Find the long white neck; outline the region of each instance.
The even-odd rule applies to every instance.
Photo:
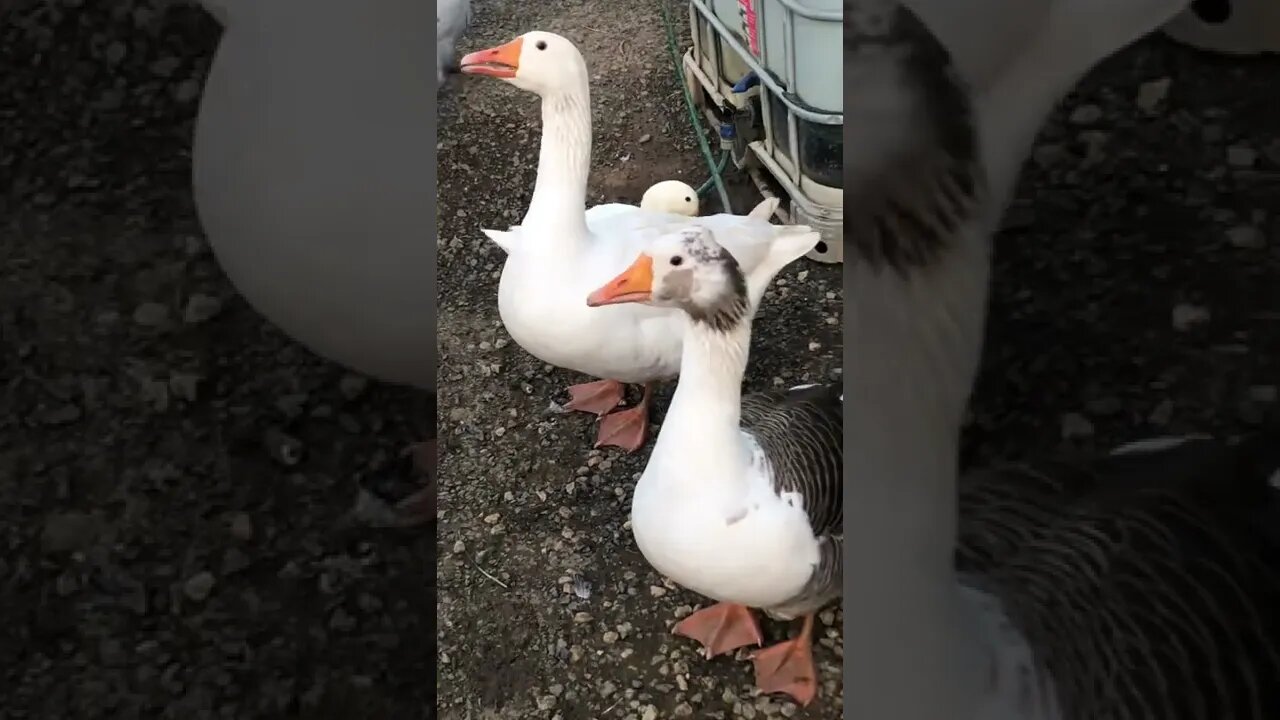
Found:
[[[688,442],[696,443],[697,451],[684,454],[683,463],[707,463],[707,483],[718,482],[731,483],[743,476],[722,464],[743,461],[740,428],[742,385],[749,353],[751,323],[747,319],[725,333],[686,318],[679,378],[673,398],[655,445],[655,455],[661,448]]]
[[[592,134],[590,91],[585,79],[575,88],[545,95],[542,100],[542,133],[535,189],[523,222],[524,227],[536,228],[541,242],[557,242],[569,244],[586,239],[585,200],[591,156]]]
[[[846,408],[853,425],[847,429],[846,526],[857,597],[846,598],[846,637],[859,651],[845,655],[859,681],[845,699],[855,707],[854,717],[892,717],[896,720],[969,719],[982,687],[983,657],[975,626],[959,596],[953,561],[957,529],[956,486],[960,427],[981,351],[989,270],[989,245],[979,218],[929,267],[909,271],[906,277],[855,259],[847,270],[846,305],[852,313],[845,378]]]

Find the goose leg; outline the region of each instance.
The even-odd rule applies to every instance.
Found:
[[[673,633],[695,640],[703,645],[705,655],[708,659],[752,644],[763,645],[763,637],[756,617],[746,606],[722,602],[691,614],[673,628]]]
[[[803,706],[807,706],[813,699],[816,693],[816,671],[812,662],[811,643],[814,615],[805,615],[802,629],[799,636],[758,651],[752,655],[757,686],[766,693],[786,693]]]
[[[653,391],[653,383],[646,383],[641,401],[634,407],[610,413],[604,416],[601,422],[595,447],[614,446],[622,448],[629,452],[635,452],[645,445],[648,434],[649,414]]]
[[[616,380],[602,380],[593,382],[579,384],[568,387],[571,400],[564,407],[569,410],[594,413],[598,416],[604,416],[618,406],[623,401],[624,393],[624,386]]]

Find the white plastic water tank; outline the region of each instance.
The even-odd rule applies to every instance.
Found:
[[[765,67],[788,85],[788,89],[805,103],[820,111],[838,113],[843,108],[842,67],[842,0],[712,0],[711,5],[716,16],[726,27],[734,29],[741,43],[750,50]],[[827,20],[811,18],[804,14],[833,13],[834,19]],[[735,83],[739,78],[725,78]]]

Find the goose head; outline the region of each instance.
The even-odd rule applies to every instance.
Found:
[[[545,97],[576,90],[588,81],[586,63],[577,47],[567,39],[554,33],[539,31],[530,31],[504,44],[464,55],[459,64],[460,71],[464,74],[498,78],[519,88]]]
[[[640,204],[641,209],[684,215],[690,217],[697,217],[700,209],[698,194],[692,187],[685,183],[677,180],[666,180],[653,185],[643,195]]]
[[[682,310],[695,321],[719,330],[728,330],[748,319],[750,306],[746,280],[741,268],[731,254],[715,241],[713,234],[708,228],[694,226],[656,239],[629,267],[612,280],[590,294],[586,302],[590,307],[627,303],[636,303]]]

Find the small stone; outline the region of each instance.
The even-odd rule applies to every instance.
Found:
[[[169,316],[169,308],[163,304],[150,302],[139,305],[135,310],[133,314],[133,321],[138,325],[143,327],[154,328],[162,326],[168,322]]]
[[[216,583],[216,579],[212,573],[207,571],[201,571],[188,579],[184,584],[183,590],[185,595],[190,599],[196,602],[202,602],[208,598],[212,591]]]
[[[616,643],[619,639],[619,634],[615,631],[607,631],[603,633],[602,640],[607,644],[612,644]]]
[[[64,513],[57,513],[46,516],[41,537],[42,548],[47,553],[58,553],[71,552],[85,549],[94,543],[103,529],[101,519],[95,515],[75,511]]]
[[[652,134],[646,133],[639,137],[639,144],[644,144],[650,142],[652,138]]]
[[[264,434],[263,443],[264,448],[272,459],[281,465],[287,467],[292,467],[300,463],[304,455],[304,447],[301,441],[277,429],[271,429]]]
[[[181,64],[181,60],[177,57],[169,56],[156,61],[150,65],[150,69],[153,74],[157,76],[166,78],[172,76],[173,74]]]
[[[1175,330],[1182,332],[1188,330],[1192,327],[1209,321],[1211,314],[1207,308],[1186,303],[1180,303],[1173,308],[1172,315],[1172,324]]]
[[[661,586],[651,585],[649,588],[649,592],[651,597],[658,598],[662,597],[667,594],[667,590]]]
[[[244,542],[251,540],[254,534],[254,529],[251,517],[247,513],[241,512],[237,512],[231,516],[229,524],[229,530],[232,537],[237,540]]]
[[[331,615],[329,622],[329,627],[336,631],[343,632],[347,632],[355,628],[357,624],[356,619],[342,607],[337,607]]]
[[[200,95],[200,83],[192,78],[181,82],[174,91],[174,98],[180,103],[184,103],[192,101]]]
[[[233,547],[227,550],[223,555],[222,562],[220,569],[220,574],[225,577],[239,572],[247,568],[251,563],[249,557],[243,552],[237,548]]]
[[[1227,147],[1227,161],[1230,166],[1237,168],[1250,168],[1255,164],[1257,157],[1257,152],[1248,146],[1240,144]]]
[[[537,705],[540,710],[551,710],[557,705],[557,699],[554,695],[544,695],[538,698]]]
[[[1135,102],[1141,110],[1149,114],[1154,112],[1156,108],[1166,97],[1171,84],[1171,78],[1166,77],[1146,82],[1140,85]]]
[[[1067,413],[1062,416],[1061,421],[1061,437],[1066,440],[1091,437],[1094,433],[1094,427],[1092,422],[1082,415],[1075,413]]]
[[[658,716],[658,711],[655,706],[650,704],[645,706],[641,715],[641,720],[657,720]]]
[[[191,402],[196,401],[198,394],[198,389],[201,379],[198,375],[188,373],[174,372],[169,379],[169,393],[174,397]]]
[[[1088,402],[1086,406],[1088,413],[1095,416],[1104,417],[1113,416],[1119,413],[1122,409],[1122,404],[1119,398],[1113,396],[1103,397]]]
[[[1276,385],[1256,385],[1250,387],[1247,392],[1248,399],[1253,402],[1264,404],[1269,404],[1277,402],[1278,396],[1278,390]]]
[[[1100,120],[1102,116],[1102,110],[1099,106],[1092,104],[1078,106],[1069,117],[1069,122],[1076,125],[1090,125]]]
[[[1163,400],[1153,409],[1148,418],[1148,422],[1152,425],[1158,427],[1163,427],[1168,425],[1172,418],[1174,410],[1174,404],[1172,400],[1167,398]]]
[[[108,63],[114,65],[118,64],[123,61],[127,54],[128,50],[126,45],[122,42],[118,41],[114,41],[105,49],[105,58]]]
[[[183,319],[186,324],[201,324],[218,315],[222,309],[222,301],[216,297],[200,294],[193,294],[189,299],[184,311]]]
[[[369,379],[361,375],[349,374],[343,377],[339,383],[339,389],[344,398],[349,401],[353,401],[363,395],[367,389],[369,384]]]
[[[1268,243],[1266,237],[1262,230],[1256,227],[1248,225],[1243,225],[1232,228],[1227,231],[1227,240],[1233,247],[1243,249],[1264,249]]]
[[[1036,147],[1033,151],[1032,157],[1035,164],[1042,169],[1048,168],[1058,163],[1066,157],[1066,151],[1060,144],[1044,144]]]
[[[492,513],[483,517],[483,522],[490,525],[495,525],[500,521],[501,517],[501,513]]]
[[[692,717],[694,713],[692,706],[686,702],[680,702],[673,710],[673,717]]]

